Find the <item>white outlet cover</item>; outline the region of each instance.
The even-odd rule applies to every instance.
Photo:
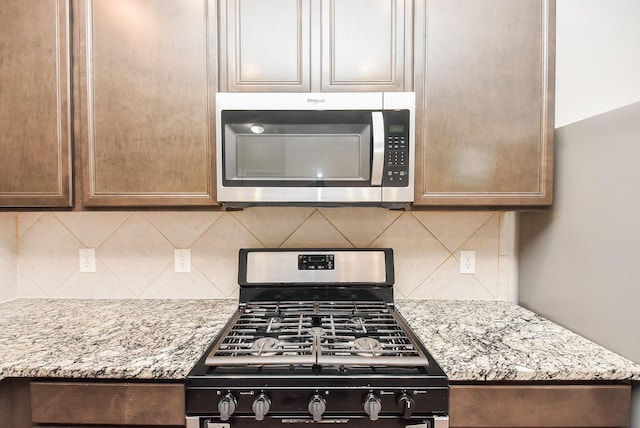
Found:
[[[96,272],[95,248],[79,248],[79,271],[83,273],[91,273]]]
[[[476,251],[472,250],[461,250],[460,253],[460,274],[475,274],[476,264]]]
[[[191,249],[174,249],[174,272],[179,273],[187,273],[191,272]]]

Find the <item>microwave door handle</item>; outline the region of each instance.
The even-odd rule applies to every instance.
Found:
[[[372,112],[372,128],[373,150],[372,162],[371,179],[371,186],[379,186],[382,184],[382,180],[384,161],[384,124],[382,112]]]

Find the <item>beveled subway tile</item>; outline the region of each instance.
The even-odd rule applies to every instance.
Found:
[[[356,247],[369,247],[401,214],[401,212],[382,208],[357,207],[355,208],[331,208],[321,209],[320,211],[331,223],[338,230]]]
[[[250,207],[241,211],[230,213],[246,228],[266,247],[278,247],[307,219],[314,213],[314,208],[294,207]]]
[[[462,212],[450,211],[413,211],[413,216],[429,230],[436,238],[440,242],[452,253],[459,249],[461,245],[487,221],[495,213],[491,212],[460,211]]]
[[[129,289],[137,296],[169,266],[173,264],[173,246],[141,213],[135,213],[128,217],[122,224],[96,251],[96,258],[107,266],[122,283],[126,284]]]
[[[115,232],[118,228],[131,214],[124,212],[59,212],[54,214],[76,237],[86,247],[95,248],[101,245],[111,234]]]
[[[406,212],[389,227],[371,246],[376,248],[391,247],[394,251],[396,288],[403,296],[408,296],[446,260],[450,254],[411,214]]]
[[[224,214],[221,212],[190,212],[148,212],[144,213],[145,217],[164,235],[175,248],[190,248],[198,238],[200,238],[212,224],[216,222]]]

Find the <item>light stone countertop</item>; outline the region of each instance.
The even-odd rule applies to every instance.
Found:
[[[551,381],[640,380],[640,365],[629,360],[520,306],[508,302],[494,301],[448,301],[426,300],[401,300],[396,302],[396,306],[452,381]]]
[[[90,378],[180,380],[184,378],[237,307],[236,300],[88,300],[18,299],[0,304],[0,379],[6,377]],[[541,381],[640,380],[640,366],[523,308],[506,302],[401,300],[397,302],[398,308],[448,375],[451,381]]]
[[[237,307],[237,300],[147,300],[19,299],[0,304],[0,378],[15,377],[175,379],[183,379]]]

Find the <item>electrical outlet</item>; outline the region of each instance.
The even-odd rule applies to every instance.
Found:
[[[460,253],[460,274],[475,274],[476,254],[475,250],[461,250]]]
[[[79,272],[89,273],[96,272],[95,248],[80,248],[79,251]]]
[[[174,249],[174,271],[178,273],[186,273],[191,272],[191,249]]]

